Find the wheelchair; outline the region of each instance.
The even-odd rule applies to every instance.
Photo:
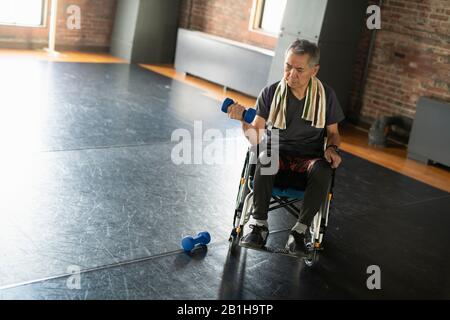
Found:
[[[253,204],[253,180],[256,168],[256,161],[258,156],[256,147],[252,145],[247,152],[240,180],[233,221],[233,227],[229,239],[229,251],[233,253],[240,244],[244,229],[244,227],[249,220]],[[335,177],[335,169],[333,172],[329,190],[309,229],[311,234],[310,241],[307,245],[308,249],[308,253],[303,260],[306,266],[311,267],[317,262],[319,253],[324,249],[323,241],[329,218],[330,208],[333,197],[333,189]],[[300,214],[300,209],[294,205],[303,200],[305,190],[301,190],[293,188],[280,187],[275,184],[272,191],[272,197],[269,206],[269,212],[281,208],[283,208],[297,219]],[[283,253],[288,253],[282,250],[275,251],[271,250],[265,250],[270,252]]]

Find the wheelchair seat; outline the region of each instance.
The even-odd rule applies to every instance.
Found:
[[[298,190],[299,189],[290,188],[282,189],[277,187],[273,187],[272,192],[272,196],[282,197],[294,199],[303,200],[304,196],[304,191]]]
[[[275,186],[274,186],[272,190],[272,196],[301,200],[303,200],[305,191],[294,188],[283,188]],[[251,180],[252,189],[253,187],[253,180]]]

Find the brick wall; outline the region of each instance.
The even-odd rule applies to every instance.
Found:
[[[359,99],[362,83],[363,72],[366,61],[372,31],[367,30],[364,21],[363,31],[357,52],[357,58],[352,72],[353,80],[350,103],[348,107],[348,117],[353,123],[368,124],[381,115],[403,115],[414,118],[416,102],[420,96],[429,96],[441,100],[450,101],[449,87],[450,83],[450,20],[450,6],[448,0],[384,0],[381,10],[382,29],[376,32],[372,58],[369,62],[368,76],[363,96]],[[249,24],[253,0],[183,0],[180,21],[181,27],[197,30],[270,49],[276,47],[276,39],[249,31]],[[378,0],[370,0],[369,4],[378,4]]]
[[[253,0],[182,0],[180,19],[180,27],[204,32],[241,42],[269,49],[275,48],[277,42],[277,38],[258,32],[249,29]]]
[[[427,96],[440,100],[450,102],[450,7],[448,0],[417,0],[413,1],[399,0],[385,0],[381,8],[381,30],[377,31],[374,46],[372,58],[370,62],[367,81],[361,103],[357,102],[358,87],[363,68],[364,52],[367,52],[371,31],[365,31],[362,36],[358,52],[359,58],[354,70],[354,89],[352,93],[352,104],[349,110],[353,119],[362,123],[369,123],[380,116],[385,115],[402,115],[413,118],[415,114],[416,103],[420,96]]]
[[[116,0],[59,0],[58,4],[56,38],[56,50],[77,50],[100,51],[108,51],[113,27],[116,7]],[[33,28],[26,27],[4,26],[0,25],[0,47],[7,48],[42,48],[48,45],[48,38],[51,0],[48,1],[47,23],[45,27]],[[81,11],[81,30],[69,30],[66,25],[67,19],[70,15],[66,11],[69,5],[76,5],[80,7]]]

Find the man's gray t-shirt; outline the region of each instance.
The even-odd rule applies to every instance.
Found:
[[[290,89],[288,89],[288,95],[286,117],[286,130],[279,130],[279,141],[280,151],[297,156],[314,157],[323,157],[324,140],[326,133],[326,126],[340,122],[345,118],[344,114],[335,93],[333,89],[323,83],[326,97],[326,123],[325,128],[319,129],[311,126],[311,122],[303,119],[302,116],[305,99],[299,100],[294,96]],[[278,82],[262,90],[257,100],[256,106],[257,114],[267,121],[270,112],[270,108]]]

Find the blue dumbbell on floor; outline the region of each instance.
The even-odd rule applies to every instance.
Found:
[[[250,109],[245,110],[243,114],[243,120],[247,123],[252,123],[256,115],[256,110],[252,108],[248,108]],[[227,113],[228,109],[231,105],[235,103],[231,98],[226,98],[223,102],[221,110],[225,113]]]
[[[189,252],[197,245],[206,245],[210,242],[211,238],[209,233],[205,231],[206,232],[200,232],[196,237],[188,236],[184,237],[181,242],[182,247],[185,251]]]

